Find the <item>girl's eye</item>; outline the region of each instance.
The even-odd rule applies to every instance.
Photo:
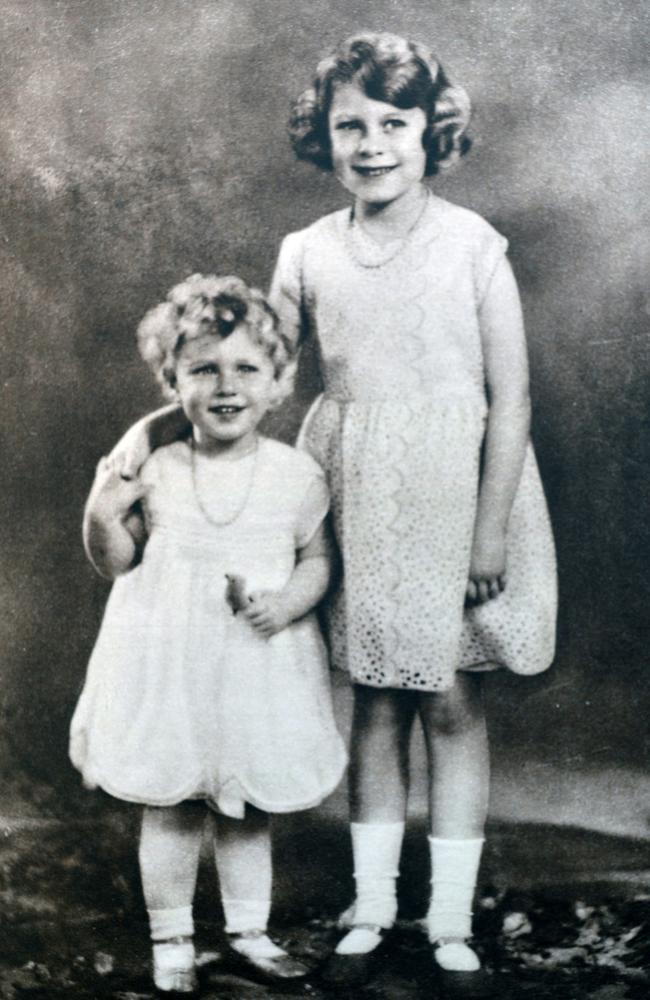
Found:
[[[345,131],[346,130],[352,130],[360,127],[359,122],[355,120],[343,120],[336,123],[335,128],[337,130]]]
[[[215,365],[211,364],[205,364],[192,369],[191,374],[195,376],[208,375],[213,375],[217,373],[217,369]]]
[[[396,128],[404,127],[406,124],[404,120],[395,118],[396,119],[390,119],[385,122],[385,126],[386,130],[391,131]]]
[[[237,367],[239,371],[245,373],[254,373],[258,371],[258,369],[256,366],[247,364],[241,364]]]

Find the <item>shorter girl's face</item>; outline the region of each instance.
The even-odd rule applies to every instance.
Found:
[[[207,333],[185,343],[178,354],[176,369],[176,390],[186,415],[193,425],[195,441],[206,451],[228,450],[233,452],[246,451],[253,443],[259,422],[275,401],[276,380],[273,364],[261,346],[254,343],[245,327],[241,324],[228,336],[223,338],[213,333]]]
[[[422,137],[427,124],[427,117],[422,108],[400,109],[391,104],[369,98],[355,84],[344,84],[336,88],[329,111],[329,124],[332,160],[335,172],[341,183],[357,198],[367,203],[380,204],[395,201],[421,182],[425,172],[426,154],[422,144]]]

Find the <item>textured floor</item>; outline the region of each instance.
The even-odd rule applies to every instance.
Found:
[[[565,1000],[613,1000],[650,997],[650,896],[645,897],[645,871],[650,868],[650,845],[646,842],[564,827],[500,824],[492,826],[482,870],[475,935],[497,997],[550,998]],[[147,1000],[154,996],[148,973],[148,942],[135,860],[136,817],[129,809],[68,825],[59,821],[5,822],[0,842],[0,997],[5,998],[111,998],[115,1000]],[[334,919],[351,895],[350,864],[345,828],[340,821],[313,817],[283,819],[276,827],[276,876],[274,924],[275,938],[314,968],[314,975],[292,990],[259,985],[234,973],[220,954],[218,889],[208,861],[203,860],[196,906],[197,942],[203,954],[201,995],[206,998],[276,998],[295,995],[320,999],[330,996],[319,983],[317,970],[338,937]],[[338,990],[334,995],[382,1000],[443,997],[434,983],[428,946],[417,921],[426,906],[428,867],[424,825],[415,821],[410,827],[404,849],[400,925],[371,983],[356,992]]]

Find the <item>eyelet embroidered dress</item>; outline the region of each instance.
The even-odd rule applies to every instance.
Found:
[[[481,304],[490,291],[490,281],[507,248],[507,241],[478,215],[431,195],[418,223],[399,250],[377,246],[351,227],[349,209],[328,215],[307,228],[284,238],[270,295],[286,332],[293,336],[308,332],[317,338],[325,390],[306,415],[299,441],[327,472],[337,537],[344,559],[344,583],[328,611],[332,658],[356,682],[373,686],[438,691],[451,688],[457,669],[490,669],[501,666],[526,675],[547,669],[555,653],[556,573],[554,547],[546,505],[533,451],[530,445],[508,528],[506,589],[498,598],[470,610],[464,606],[476,509],[481,449],[487,412],[480,325]]]
[[[71,724],[71,759],[90,787],[98,786],[124,800],[162,806],[193,798],[202,799],[229,816],[242,817],[246,801],[268,812],[286,812],[314,806],[333,790],[342,776],[347,756],[334,722],[326,651],[314,614],[309,614],[269,639],[262,638],[240,614],[235,616],[226,600],[227,574],[244,576],[248,591],[282,589],[294,569],[296,550],[306,545],[326,515],[330,501],[323,474],[311,457],[276,441],[261,438],[256,453],[233,461],[214,461],[196,454],[196,481],[192,477],[192,453],[186,441],[156,450],[143,468],[145,511],[149,534],[141,564],[115,580],[89,666],[86,682]],[[208,521],[201,508],[223,523],[240,509],[242,498],[247,499],[239,517],[222,527]]]

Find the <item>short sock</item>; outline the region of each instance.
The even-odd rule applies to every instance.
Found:
[[[225,931],[229,934],[244,934],[248,932],[265,931],[267,926],[271,904],[270,898],[262,899],[239,899],[222,895],[222,902],[225,918]]]
[[[352,823],[351,828],[356,888],[353,925],[365,924],[376,925],[386,928],[391,927],[395,920],[397,909],[396,884],[404,830],[404,822],[391,823]]]
[[[151,937],[153,941],[169,941],[174,938],[192,937],[194,933],[194,927],[191,905],[173,908],[161,909],[148,909]]]
[[[471,972],[480,969],[479,957],[464,940],[471,936],[472,905],[483,843],[483,838],[449,839],[429,837],[432,868],[432,890],[431,901],[426,921],[429,939],[434,946],[434,957],[436,964],[446,971]]]

